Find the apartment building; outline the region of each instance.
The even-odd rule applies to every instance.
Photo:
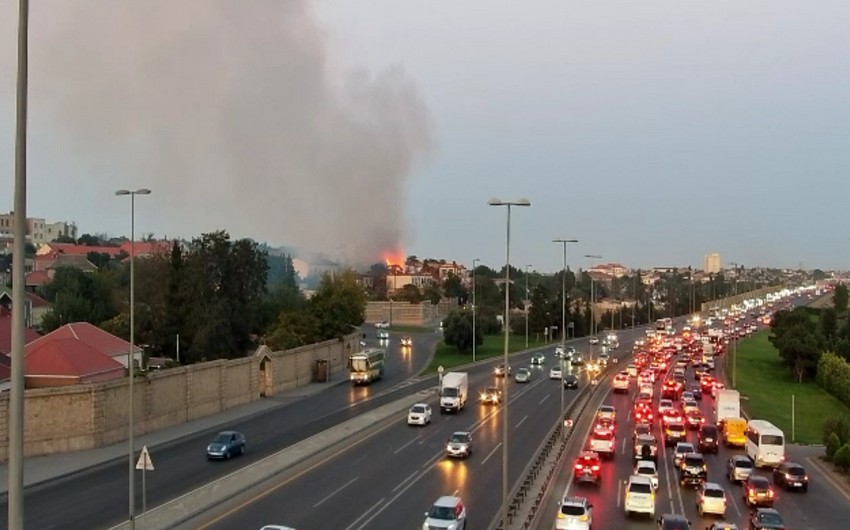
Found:
[[[76,224],[73,222],[60,221],[49,223],[43,218],[27,218],[27,222],[26,233],[28,241],[36,246],[53,241],[62,236],[66,236],[75,239],[78,237],[78,230]],[[0,238],[9,238],[13,237],[15,228],[14,217],[14,212],[0,214]]]

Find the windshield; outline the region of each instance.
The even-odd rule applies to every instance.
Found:
[[[805,472],[803,468],[794,467],[790,467],[786,470],[788,474],[794,476],[804,476]]]
[[[752,462],[750,460],[746,459],[740,459],[735,461],[735,467],[742,468],[752,468],[753,466]]]
[[[631,493],[648,494],[652,494],[652,489],[650,484],[646,483],[641,483],[635,482],[630,484],[629,488],[629,492]]]
[[[561,513],[565,515],[578,516],[584,515],[585,511],[583,507],[579,505],[569,504],[563,504],[561,507]]]
[[[362,358],[351,358],[351,370],[355,372],[364,372],[369,370],[369,364],[367,360]]]
[[[411,408],[411,412],[416,413],[424,413],[425,411],[425,407],[423,406],[414,406]]]
[[[685,458],[685,462],[687,466],[702,466],[704,462],[705,461],[701,458],[692,456],[686,456]]]
[[[704,491],[704,496],[707,497],[717,498],[721,498],[725,497],[723,490],[719,489],[709,488]]]
[[[783,437],[780,435],[761,435],[761,445],[770,445],[783,446]]]
[[[450,442],[455,443],[466,443],[467,441],[467,436],[464,434],[453,434],[450,438]]]
[[[760,522],[768,524],[781,525],[783,522],[781,517],[777,514],[772,513],[768,512],[769,513],[762,513],[760,517]]]
[[[458,395],[458,389],[454,387],[444,387],[441,394],[444,397],[457,397]]]
[[[213,441],[213,443],[224,444],[225,444],[229,443],[231,439],[231,435],[229,434],[218,434]]]
[[[641,466],[643,467],[638,467],[637,472],[639,474],[649,475],[653,475],[655,474],[655,470],[653,467],[649,466]]]
[[[437,506],[433,506],[429,513],[429,517],[434,519],[449,520],[455,520],[455,509],[452,507]]]

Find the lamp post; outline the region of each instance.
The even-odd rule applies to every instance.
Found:
[[[128,388],[128,434],[129,508],[129,526],[131,530],[135,528],[135,505],[134,480],[135,464],[134,459],[135,455],[134,444],[134,386],[135,366],[134,323],[134,262],[135,258],[134,241],[135,195],[149,195],[151,190],[142,188],[135,190],[122,189],[115,192],[116,196],[130,196],[131,209],[130,266],[130,292],[129,315],[130,320],[128,362],[129,383]]]
[[[594,288],[594,283],[593,276],[589,273],[591,281],[591,337],[596,335],[595,301]],[[583,257],[591,259],[591,271],[595,265],[595,260],[603,258],[599,255],[587,254]],[[589,352],[591,365],[593,360],[593,348],[589,348]]]
[[[528,276],[529,268],[533,266],[528,264],[525,269],[525,297],[524,302],[525,324],[525,349],[528,349],[529,345],[529,326],[528,328],[529,320],[529,316],[528,305],[529,297]]]
[[[736,388],[737,348],[738,339],[737,334],[734,338],[733,344],[732,363],[732,387]],[[737,286],[738,266],[739,264],[732,262],[731,265],[735,268],[734,287],[734,296],[737,296]],[[733,327],[733,334],[735,331]]]
[[[567,244],[572,243],[578,243],[578,239],[555,239],[551,242],[561,244],[563,248],[562,290],[561,296],[562,300],[562,306],[561,345],[562,357],[559,361],[561,368],[562,377],[560,393],[560,414],[559,425],[564,419],[564,405],[565,399],[564,392],[563,375],[565,367],[564,359],[565,353],[566,331],[566,281],[567,259]],[[565,435],[565,430],[561,424],[561,440]]]
[[[510,267],[510,234],[511,212],[512,206],[522,206],[527,207],[532,205],[528,199],[522,198],[515,201],[504,201],[493,197],[487,204],[491,206],[507,206],[506,255],[505,279],[504,354],[504,364],[506,372],[509,364],[510,301],[509,297]],[[504,400],[502,406],[503,433],[502,462],[502,528],[506,529],[508,525],[508,498],[509,494],[508,487],[508,404],[509,400],[508,391],[508,377],[503,378],[503,394]]]
[[[473,263],[472,300],[472,327],[473,333],[472,356],[473,364],[476,359],[476,344],[477,340],[476,331],[476,276],[475,278],[476,270],[476,264],[481,260],[475,257],[472,262]]]

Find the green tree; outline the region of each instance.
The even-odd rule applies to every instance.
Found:
[[[99,269],[103,268],[109,264],[112,259],[109,254],[98,252],[88,252],[87,257],[88,261],[94,265]]]
[[[322,339],[319,331],[320,323],[311,313],[304,311],[290,311],[281,313],[272,329],[265,337],[265,343],[274,350],[282,350],[294,348],[303,345],[318,342]]]
[[[850,468],[850,444],[844,444],[841,448],[836,451],[833,457],[833,463],[841,470],[845,472]]]
[[[474,338],[473,336],[472,315],[471,311],[465,310],[454,310],[444,319],[443,332],[444,342],[448,345],[454,346],[461,353],[465,353],[472,350],[473,339],[479,345],[483,344],[483,331],[480,326],[476,326]]]
[[[85,233],[78,238],[76,242],[78,245],[89,246],[106,246],[106,239],[100,236],[101,235],[96,235]]]
[[[324,340],[335,338],[340,338],[352,332],[353,327],[359,326],[363,323],[365,316],[366,299],[364,291],[357,282],[356,275],[352,271],[348,270],[337,274],[325,273],[322,277],[318,289],[308,303],[308,311],[318,323],[319,336]]]
[[[422,294],[424,298],[428,300],[432,304],[437,304],[441,301],[442,297],[439,287],[434,284],[430,284],[424,287]]]
[[[770,340],[779,351],[780,355],[788,366],[792,369],[795,378],[799,383],[806,377],[815,375],[818,361],[821,355],[821,339],[817,333],[816,325],[808,317],[805,311],[796,310],[791,312],[777,312],[777,318]]]
[[[421,302],[424,298],[422,293],[417,286],[410,284],[406,284],[396,292],[393,298],[399,301],[406,301],[415,304]]]
[[[847,311],[848,307],[848,287],[844,284],[839,284],[835,289],[833,295],[833,306],[837,314],[843,314]]]
[[[185,335],[186,317],[186,300],[187,296],[184,290],[184,264],[185,259],[181,245],[175,240],[172,245],[167,264],[167,277],[165,291],[163,297],[163,324],[157,335],[156,344],[159,355],[171,356],[172,350],[176,359],[176,345],[178,336]]]
[[[114,317],[118,312],[112,294],[115,283],[111,274],[103,272],[87,273],[73,267],[59,267],[51,281],[42,287],[41,293],[44,298],[51,302],[51,308],[44,316],[42,324],[45,331],[52,331],[65,324],[73,322],[87,322],[97,325]]]
[[[462,305],[466,301],[469,295],[466,287],[464,286],[460,277],[452,273],[451,272],[444,281],[442,286],[444,295],[448,298],[456,298]]]
[[[837,451],[842,447],[841,442],[838,435],[834,432],[830,432],[827,437],[825,446],[826,456],[828,460],[833,460]]]
[[[59,243],[65,243],[76,244],[76,240],[73,238],[69,236],[65,235],[61,235],[54,239],[54,242]]]
[[[838,326],[836,311],[832,308],[827,308],[821,311],[819,322],[820,331],[824,338],[831,340],[835,339],[837,334],[837,324]]]

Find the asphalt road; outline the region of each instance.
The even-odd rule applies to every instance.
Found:
[[[502,408],[470,401],[460,414],[439,414],[436,398],[429,402],[435,412],[432,424],[425,427],[408,427],[404,416],[372,435],[362,443],[323,459],[301,473],[283,477],[262,485],[193,527],[214,529],[259,528],[267,524],[282,524],[304,529],[332,528],[342,530],[411,527],[423,520],[423,514],[437,497],[448,494],[460,495],[468,506],[470,528],[487,528],[500,511],[502,494]],[[553,345],[542,350],[547,355],[544,367],[533,367],[534,377],[529,384],[517,384],[511,376],[506,382],[509,387],[509,480],[512,487],[558,418],[561,405],[561,384],[548,378],[549,369],[555,361]],[[460,430],[472,431],[473,437],[473,455],[465,460],[450,460],[445,455],[445,443],[451,433]],[[470,393],[474,396],[488,386],[503,383],[492,374],[493,361],[470,369]],[[644,332],[621,331],[622,346],[616,355],[632,350],[629,336]],[[530,353],[511,358],[513,373],[520,367],[529,365]],[[585,339],[572,342],[586,356],[589,348]],[[578,393],[568,389],[564,394],[566,407]],[[582,384],[588,383],[583,373]]]
[[[633,382],[630,394],[606,394],[597,401],[616,406],[617,412],[617,453],[613,461],[604,462],[601,485],[597,486],[589,484],[573,484],[571,478],[572,466],[582,443],[575,444],[559,470],[559,478],[546,502],[546,507],[537,522],[536,528],[554,528],[557,501],[564,495],[586,497],[593,505],[593,527],[635,530],[658,528],[653,518],[635,516],[626,519],[623,499],[625,484],[633,470],[631,435],[634,424],[631,420],[630,412],[635,390]],[[817,469],[807,463],[806,458],[821,453],[819,449],[790,446],[786,450],[790,459],[802,463],[806,468],[811,480],[808,493],[787,492],[777,489],[777,500],[774,506],[783,516],[788,527],[812,529],[844,528],[850,520],[850,500],[830,485]],[[656,518],[664,513],[684,514],[691,522],[694,529],[702,529],[721,518],[714,516],[700,516],[696,507],[695,489],[679,487],[671,449],[665,449],[658,462],[659,482],[656,498]],[[708,480],[720,484],[726,491],[728,502],[725,520],[735,523],[742,529],[748,528],[749,511],[744,504],[741,485],[732,485],[725,477],[725,463],[732,454],[745,454],[744,449],[729,449],[722,447],[717,455],[705,455],[708,466]],[[700,407],[706,419],[714,419],[714,400],[708,395],[703,398]],[[578,427],[582,435],[578,440],[587,440],[591,426],[590,418],[585,418]],[[696,431],[688,431],[688,441],[696,443]],[[655,436],[662,441],[660,426],[655,422]],[[657,406],[660,393],[660,383],[656,383],[655,401]],[[756,473],[770,477],[769,470],[760,470]],[[694,382],[690,368],[687,374],[689,382]]]
[[[156,459],[156,471],[147,475],[147,503],[150,508],[220,477],[346,420],[407,394],[416,381],[410,379],[427,365],[434,345],[441,337],[438,333],[409,334],[414,338],[414,348],[401,351],[399,340],[405,334],[390,332],[386,376],[368,387],[353,387],[348,384],[336,385],[310,398],[308,407],[302,402],[281,402],[281,406],[251,417],[166,444],[149,448]],[[96,528],[107,528],[127,519],[127,461],[123,458],[42,484],[25,488],[25,527],[30,528],[55,528],[89,530]],[[238,430],[246,435],[248,450],[247,454],[229,461],[211,462],[205,459],[205,448],[216,432],[225,428]],[[141,512],[142,502],[141,475],[137,475],[137,509]],[[5,514],[7,498],[3,493],[0,509]],[[369,338],[375,338],[375,330],[363,328]],[[4,516],[0,522],[0,528],[6,528],[7,521]],[[418,384],[425,386],[434,384],[426,381]]]

